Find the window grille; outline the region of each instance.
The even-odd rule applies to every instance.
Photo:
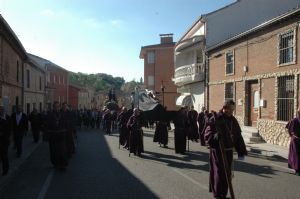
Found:
[[[288,121],[292,119],[294,114],[294,76],[285,76],[283,77],[279,77],[278,80],[278,89],[277,108],[277,120],[284,121]]]
[[[279,38],[279,64],[284,64],[294,62],[295,58],[294,60],[295,41],[294,43],[294,30],[292,30],[288,32],[280,35]]]
[[[225,86],[225,102],[229,100],[234,100],[234,83],[232,82],[230,83],[226,83]]]
[[[148,52],[147,55],[148,60],[147,58],[148,65],[149,64],[154,64],[155,62],[155,53],[153,52]]]
[[[234,58],[233,51],[230,51],[226,53],[226,74],[233,74],[234,72]]]

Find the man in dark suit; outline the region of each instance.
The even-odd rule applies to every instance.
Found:
[[[2,175],[6,175],[8,173],[9,167],[8,152],[9,140],[11,132],[11,125],[10,118],[9,116],[5,114],[3,105],[1,103],[0,105],[0,159],[2,163]]]
[[[17,108],[17,109],[16,113],[13,113],[11,117],[13,133],[14,142],[17,152],[17,157],[20,157],[22,153],[22,143],[24,135],[28,130],[28,120],[27,116],[23,111],[22,107],[19,105]]]

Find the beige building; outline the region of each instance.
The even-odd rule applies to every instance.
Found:
[[[24,112],[29,113],[35,108],[39,111],[40,111],[44,110],[45,106],[45,85],[46,79],[45,81],[46,75],[45,77],[46,72],[44,67],[42,66],[41,66],[32,59],[30,54],[27,62],[25,63],[24,68],[24,108],[25,106]]]

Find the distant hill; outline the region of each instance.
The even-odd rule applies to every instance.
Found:
[[[69,79],[70,83],[84,87],[92,87],[96,89],[96,91],[100,91],[107,90],[110,88],[115,88],[116,90],[120,90],[120,88],[124,85],[125,81],[123,77],[114,77],[111,75],[106,74],[102,73],[95,74],[91,74],[79,73],[81,72],[76,73],[70,72],[69,75]]]

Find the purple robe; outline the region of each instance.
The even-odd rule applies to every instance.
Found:
[[[188,113],[189,132],[188,136],[189,140],[197,141],[199,138],[197,122],[197,118],[198,114],[197,111],[193,110],[190,110]]]
[[[122,111],[118,116],[117,120],[118,122],[120,136],[119,134],[119,141],[120,145],[122,145],[126,147],[128,147],[129,139],[129,131],[127,127],[127,123],[129,119],[129,115],[130,116],[128,111]]]
[[[213,192],[214,197],[219,198],[225,198],[227,194],[228,190],[228,182],[227,184],[223,161],[219,143],[222,141],[224,145],[225,153],[225,157],[227,160],[228,172],[227,170],[228,176],[231,176],[231,167],[233,159],[233,148],[235,148],[239,156],[247,155],[246,147],[243,138],[241,134],[241,129],[235,117],[226,115],[220,111],[220,112],[211,117],[208,122],[204,137],[206,142],[210,149],[210,171],[209,184],[210,192]],[[215,135],[217,132],[217,128],[222,136],[217,138]]]
[[[174,133],[175,149],[175,153],[185,153],[186,149],[186,139],[188,128],[188,120],[187,115],[183,112],[178,111],[176,118],[174,122],[175,128]]]
[[[296,172],[298,171],[299,173],[300,169],[300,160],[299,162],[300,156],[300,122],[299,118],[295,118],[289,122],[286,127],[288,128],[288,130],[290,137],[290,142],[288,158],[288,167],[295,170]]]
[[[140,155],[143,151],[144,153],[143,140],[143,132],[142,128],[143,122],[142,117],[141,115],[135,116],[137,115],[132,115],[129,119],[127,124],[127,128],[130,130],[130,134],[129,145],[130,153],[134,153],[136,155]]]
[[[154,136],[153,142],[158,142],[160,144],[167,145],[168,143],[168,135],[167,122],[159,121],[157,124],[155,131]]]

